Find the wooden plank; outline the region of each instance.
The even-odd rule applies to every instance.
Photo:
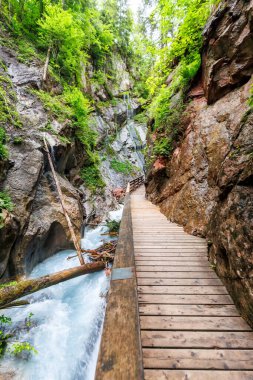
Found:
[[[136,248],[142,247],[141,248],[145,247],[150,248],[165,248],[167,249],[175,247],[176,248],[186,248],[184,247],[193,248],[206,248],[206,245],[202,243],[194,243],[194,244],[191,242],[183,241],[180,239],[177,241],[160,241],[162,240],[156,241],[150,241],[150,243],[146,241],[145,240],[145,239],[141,241],[134,241]]]
[[[109,380],[129,377],[134,380],[138,380],[143,378],[142,354],[140,332],[139,317],[137,295],[137,285],[135,275],[134,277],[122,280],[112,281],[109,293],[108,301],[99,354],[96,371],[96,380]],[[119,237],[114,264],[114,268],[132,267],[134,265],[132,231],[130,203],[130,197],[128,194],[125,199],[125,205],[121,224]]]
[[[156,316],[162,315],[171,316],[175,315],[176,316],[236,316],[240,316],[237,310],[234,305],[202,305],[172,304],[140,304],[139,309],[139,315],[151,315]]]
[[[155,316],[164,315],[171,316],[176,315],[180,316],[181,315],[190,316],[188,315],[203,316],[212,316],[239,317],[240,315],[234,305],[211,305],[213,304],[205,305],[198,305],[176,304],[140,304],[139,309],[139,315],[151,315]]]
[[[138,286],[138,293],[141,294],[186,294],[202,294],[208,295],[229,294],[224,286],[154,286],[150,285],[152,286]]]
[[[180,249],[176,248],[166,249],[139,249],[135,248],[135,253],[138,257],[138,255],[149,256],[179,256],[177,257],[184,256],[189,256],[196,257],[201,256],[207,257],[207,249]]]
[[[225,370],[232,369],[237,369],[246,370],[253,369],[253,350],[228,350],[189,349],[161,349],[143,348],[143,360],[145,368],[151,368],[180,369],[184,368],[197,369],[221,369]]]
[[[161,259],[165,258],[170,259],[176,259],[180,258],[185,259],[194,259],[203,258],[207,259],[207,252],[201,251],[188,251],[184,250],[178,251],[149,251],[148,252],[142,251],[138,251],[138,253],[135,249],[135,255],[136,259],[149,259],[153,258]]]
[[[138,271],[137,274],[137,278],[167,278],[171,279],[176,278],[183,278],[188,279],[192,278],[197,279],[202,279],[217,278],[217,274],[213,271],[207,272],[155,272],[157,271],[150,272]]]
[[[202,246],[195,247],[191,244],[187,245],[177,244],[169,245],[165,246],[159,245],[154,246],[150,245],[151,246],[137,245],[135,243],[135,252],[137,253],[162,252],[166,253],[175,252],[181,253],[182,252],[198,253],[199,252],[203,253],[207,253],[207,248],[205,247],[200,247]]]
[[[153,266],[143,265],[138,265],[137,264],[136,269],[139,273],[141,271],[146,272],[150,271],[151,272],[155,271],[158,272],[171,272],[169,271],[176,272],[213,272],[213,271],[210,267],[202,266],[195,267],[193,266],[184,267],[180,266],[164,265],[157,265]]]
[[[221,371],[215,370],[217,371],[207,370],[190,370],[144,370],[144,379],[147,380],[253,380],[253,371]]]
[[[189,237],[176,236],[172,236],[171,233],[166,233],[166,235],[159,236],[155,237],[151,236],[152,232],[146,232],[144,235],[144,233],[139,237],[135,235],[133,237],[137,244],[138,245],[151,246],[155,246],[159,243],[161,243],[161,245],[169,245],[174,243],[177,244],[181,243],[184,244],[191,244],[194,246],[206,246],[206,242],[204,241],[197,241],[187,238]],[[149,233],[151,237],[149,238],[148,238],[147,234]]]
[[[138,284],[139,286],[144,285],[157,285],[167,286],[165,285],[172,286],[202,286],[219,285],[223,285],[220,279],[216,278],[212,279],[194,279],[196,278],[188,279],[171,279],[151,278],[138,278]]]
[[[143,256],[139,255],[135,255],[135,263],[141,265],[147,261],[149,264],[151,260],[157,260],[154,262],[159,263],[160,261],[162,266],[166,261],[167,263],[171,265],[175,261],[179,264],[175,264],[177,265],[184,265],[189,263],[191,264],[196,263],[198,264],[204,262],[208,263],[210,266],[210,264],[206,256],[200,257],[179,257],[173,256],[165,257],[167,256],[157,257]]]
[[[167,259],[161,260],[159,259],[155,261],[153,260],[136,260],[136,262],[135,262],[137,266],[147,265],[150,266],[160,266],[164,265],[169,266],[177,266],[186,267],[190,265],[192,267],[206,267],[210,268],[210,264],[211,265],[205,257],[197,262],[195,261],[185,261],[169,260],[165,260]]]
[[[192,247],[194,246],[188,247],[184,247],[178,248],[180,247],[174,247],[170,246],[169,248],[157,247],[152,246],[154,247],[148,246],[150,247],[144,246],[138,246],[140,247],[135,246],[135,252],[137,253],[142,252],[140,253],[159,252],[169,253],[172,252],[179,252],[177,253],[184,252],[192,252],[190,253],[199,252],[203,253],[202,252],[206,253],[207,251],[207,247]]]
[[[214,316],[210,317],[188,316],[140,316],[141,330],[200,330],[207,331],[211,330],[232,331],[251,331],[251,329],[244,320],[240,317],[230,317]]]
[[[186,348],[201,348],[220,349],[224,348],[237,349],[243,348],[249,349],[253,349],[253,332],[217,332],[213,331],[212,333],[204,331],[198,332],[200,331],[147,331],[145,330],[141,332],[142,346],[147,347],[177,348],[181,347]]]
[[[150,303],[155,304],[153,303],[166,304],[193,304],[197,305],[203,304],[201,305],[208,304],[233,304],[232,299],[227,295],[169,295],[143,294],[139,294],[138,298],[140,303]]]

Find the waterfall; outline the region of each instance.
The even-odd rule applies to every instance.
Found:
[[[134,113],[131,99],[129,93],[125,93],[123,97],[125,105],[126,105],[127,121],[127,128],[132,141],[133,141],[134,146],[134,150],[136,154],[136,158],[138,163],[138,166],[144,171],[145,161],[143,154],[139,151],[144,148],[144,145],[140,145],[140,141],[135,128],[135,123],[133,119]]]

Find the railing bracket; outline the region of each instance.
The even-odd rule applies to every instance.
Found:
[[[133,272],[134,268],[132,267],[128,267],[124,268],[116,268],[112,270],[112,276],[111,280],[113,281],[117,280],[121,280],[133,278]]]

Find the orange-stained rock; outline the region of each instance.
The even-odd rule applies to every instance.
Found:
[[[160,170],[165,168],[166,166],[166,158],[162,157],[159,158],[154,162],[153,167],[155,170]]]
[[[114,197],[119,200],[120,199],[125,195],[125,189],[121,188],[117,188],[112,191]]]

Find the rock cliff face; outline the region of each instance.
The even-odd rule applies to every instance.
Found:
[[[8,169],[2,179],[1,187],[8,191],[14,204],[12,213],[4,212],[4,227],[0,229],[0,276],[21,275],[31,270],[35,264],[59,250],[72,247],[66,222],[60,206],[53,180],[48,170],[48,164],[43,145],[44,128],[48,122],[48,116],[39,100],[32,94],[31,88],[41,88],[41,69],[35,65],[26,65],[19,62],[16,57],[15,53],[5,48],[1,48],[0,55],[5,68],[2,73],[12,84],[12,90],[15,95],[15,106],[23,126],[22,128],[17,128],[10,123],[6,128],[10,140],[8,144],[9,154],[9,162]],[[55,138],[55,144],[61,152],[56,163],[61,163],[61,168],[58,175],[62,187],[67,209],[75,227],[76,233],[80,236],[81,226],[83,221],[84,211],[79,193],[68,180],[60,175],[65,169],[68,159],[67,148],[66,144],[62,144],[60,138]],[[66,127],[60,124],[58,127],[62,130]],[[73,145],[72,149],[77,151],[78,147]],[[50,135],[45,134],[50,140]]]
[[[7,143],[9,152],[8,160],[0,161],[0,190],[5,189],[12,199],[14,207],[12,212],[3,211],[4,227],[0,229],[0,277],[28,274],[36,264],[58,251],[72,247],[66,221],[62,211],[43,145],[43,136],[47,138],[56,167],[58,179],[61,185],[67,210],[74,226],[76,234],[80,237],[82,225],[85,219],[96,218],[102,219],[109,209],[117,208],[118,203],[112,193],[113,189],[120,186],[124,187],[128,179],[132,178],[137,173],[130,173],[128,177],[121,173],[116,173],[110,166],[110,156],[107,151],[109,142],[102,144],[106,138],[113,134],[118,151],[112,149],[113,156],[122,160],[128,159],[133,165],[137,162],[136,154],[134,150],[126,155],[124,148],[126,141],[121,138],[121,128],[128,129],[126,122],[130,109],[137,109],[139,105],[134,102],[130,105],[123,99],[119,99],[116,105],[104,107],[100,113],[93,113],[93,127],[98,133],[98,152],[102,160],[101,173],[106,184],[105,191],[92,194],[86,187],[80,177],[80,171],[87,158],[84,149],[75,138],[73,129],[69,127],[68,122],[61,123],[52,119],[32,89],[42,89],[41,81],[43,65],[39,61],[27,64],[19,62],[16,52],[1,46],[0,51],[1,66],[0,73],[11,86],[14,101],[13,105],[23,126],[19,129],[11,123],[4,125],[9,139]],[[121,78],[118,91],[125,91],[130,85],[129,75],[125,73]],[[94,99],[101,102],[100,97],[106,92],[102,89],[92,89],[91,94]],[[50,124],[54,133],[46,127]],[[55,92],[62,89],[54,88]],[[120,70],[125,71],[123,65]]]
[[[222,3],[207,24],[204,34],[202,80],[189,94],[190,101],[181,119],[180,130],[184,130],[184,135],[170,159],[157,159],[148,176],[147,191],[150,199],[160,205],[162,212],[171,220],[184,226],[189,233],[196,234],[207,237],[210,249],[209,254],[210,260],[215,266],[218,273],[224,280],[237,304],[246,318],[253,324],[253,161],[253,111],[248,104],[252,83],[253,65],[253,1],[231,0]]]

